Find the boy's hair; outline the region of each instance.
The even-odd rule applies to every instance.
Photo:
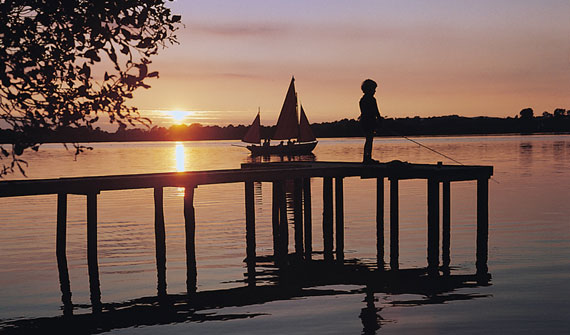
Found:
[[[374,80],[370,79],[365,79],[367,80],[364,80],[361,86],[361,88],[363,92],[367,92],[371,90],[376,88],[378,86],[376,82]]]

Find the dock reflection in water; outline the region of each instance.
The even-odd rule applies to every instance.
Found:
[[[379,270],[356,259],[346,260],[343,264],[320,261],[295,261],[295,255],[289,255],[293,258],[287,267],[276,267],[271,256],[257,258],[256,265],[258,269],[255,282],[268,283],[261,286],[252,285],[247,273],[243,274],[248,286],[238,288],[196,292],[191,294],[159,295],[152,297],[145,297],[120,303],[105,303],[91,314],[65,315],[57,317],[27,319],[4,323],[2,331],[9,334],[50,333],[60,333],[62,329],[72,333],[96,333],[132,327],[184,323],[191,322],[224,321],[254,318],[268,313],[228,313],[223,308],[250,306],[272,302],[304,298],[349,295],[362,295],[362,309],[352,314],[359,317],[363,326],[362,334],[374,334],[385,323],[399,320],[384,320],[381,315],[382,308],[376,306],[377,296],[381,294],[401,297],[406,293],[420,298],[405,300],[392,300],[388,306],[416,306],[447,303],[451,301],[484,298],[489,295],[473,293],[458,293],[454,291],[463,288],[474,288],[490,285],[490,276],[466,275],[456,275],[430,276],[427,269],[404,269],[387,271]],[[65,308],[88,308],[89,306],[76,305]]]

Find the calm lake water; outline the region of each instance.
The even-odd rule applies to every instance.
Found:
[[[203,317],[164,324],[112,329],[110,333],[127,334],[185,333],[212,334],[373,334],[419,333],[423,334],[490,333],[567,333],[570,323],[570,135],[537,135],[533,136],[437,137],[415,138],[420,142],[467,165],[494,165],[494,175],[489,184],[489,271],[492,276],[489,285],[463,287],[435,296],[407,292],[395,293],[374,293],[374,300],[367,305],[364,287],[360,285],[314,286],[315,290],[334,293],[302,296],[292,299],[278,299],[241,306],[210,309],[196,312]],[[55,253],[56,195],[0,198],[0,327],[16,320],[61,316],[62,307]],[[103,143],[93,145],[94,149],[76,157],[60,145],[44,145],[38,153],[26,155],[28,178],[41,178],[239,168],[241,163],[252,161],[238,141],[206,141],[199,142]],[[154,251],[154,227],[153,190],[102,192],[99,196],[99,268],[103,303],[121,302],[156,295],[156,269]],[[242,184],[199,186],[195,194],[198,278],[198,291],[214,291],[245,286],[245,215]],[[345,258],[370,263],[375,262],[375,180],[346,177],[344,186],[345,210]],[[400,181],[400,269],[413,269],[426,267],[427,186],[425,181]],[[476,182],[458,182],[451,185],[452,219],[451,259],[452,275],[475,274]],[[84,196],[69,195],[67,255],[75,314],[90,313],[89,287],[86,254],[86,200]],[[186,292],[183,205],[183,189],[166,188],[165,195],[168,294],[177,294]],[[398,160],[416,163],[454,163],[424,148],[400,138],[381,138],[374,141],[374,158],[384,161]],[[255,184],[257,255],[272,255],[271,218],[271,184]],[[314,152],[317,161],[361,161],[363,139],[322,139]],[[322,211],[322,181],[315,178],[312,182],[313,198],[313,249],[322,251],[321,215]],[[369,330],[362,315],[372,310],[380,328]],[[388,219],[388,186],[386,182],[386,223]],[[384,248],[389,258],[389,241]]]

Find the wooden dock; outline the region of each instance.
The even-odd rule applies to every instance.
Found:
[[[85,195],[87,199],[87,255],[91,300],[94,311],[101,305],[97,245],[97,196],[102,191],[154,188],[156,258],[159,296],[166,296],[166,251],[163,203],[163,188],[168,187],[185,187],[184,206],[187,276],[187,290],[190,295],[196,291],[197,277],[195,246],[195,235],[194,189],[201,185],[228,183],[244,183],[246,218],[246,249],[249,279],[254,286],[256,253],[255,240],[255,225],[254,182],[272,182],[272,223],[274,260],[276,264],[286,266],[289,259],[310,262],[314,251],[312,247],[311,178],[323,178],[323,212],[322,221],[324,262],[344,262],[344,206],[343,179],[347,177],[376,178],[376,213],[377,261],[379,270],[384,270],[384,180],[389,179],[390,270],[398,270],[399,236],[399,180],[414,179],[425,179],[427,183],[427,241],[428,273],[437,277],[440,272],[449,273],[450,257],[450,183],[456,181],[477,181],[477,216],[476,267],[478,275],[487,276],[488,240],[488,182],[493,173],[493,166],[481,166],[412,164],[398,161],[373,165],[347,162],[292,162],[245,164],[239,169],[70,178],[4,181],[0,182],[0,197],[7,197],[48,194],[57,194],[57,233],[56,250],[63,303],[65,308],[72,308],[66,252],[67,194]],[[294,253],[289,253],[287,212],[284,184],[288,180],[293,180],[294,234]],[[442,201],[442,261],[440,265],[439,245],[440,227],[440,197]]]

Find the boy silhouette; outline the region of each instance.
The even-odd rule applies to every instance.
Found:
[[[377,86],[378,86],[376,82],[370,79],[367,79],[362,83],[361,88],[364,94],[359,102],[361,114],[359,118],[361,127],[365,135],[365,140],[363,156],[363,164],[371,164],[380,163],[376,160],[372,159],[372,152],[373,140],[376,128],[381,124],[382,119],[379,112],[377,102],[374,96]]]

